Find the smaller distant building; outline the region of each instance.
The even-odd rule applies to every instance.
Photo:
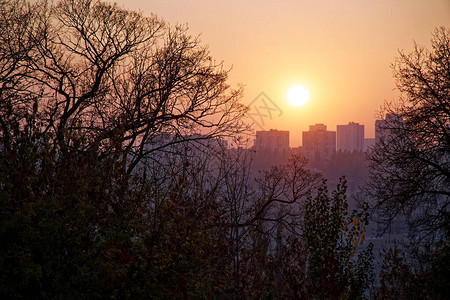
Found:
[[[402,117],[400,115],[391,113],[392,114],[386,114],[386,116],[384,120],[376,120],[375,123],[375,144],[380,143],[381,140],[385,140],[389,138],[393,129],[398,128],[399,125],[403,123]]]
[[[327,131],[326,125],[322,124],[309,125],[309,131],[302,132],[302,145],[303,153],[307,159],[312,160],[317,160],[330,159],[332,155],[336,152],[336,131]]]
[[[364,149],[364,125],[360,125],[359,123],[349,122],[348,125],[337,125],[337,151],[348,152],[358,151],[362,152]]]
[[[365,138],[364,141],[364,152],[368,151],[371,148],[375,145],[375,138]]]
[[[186,135],[182,137],[187,141],[193,141],[198,145],[199,145],[213,149],[221,149],[225,150],[229,148],[228,141],[220,138],[215,137],[213,138],[205,135],[199,134],[194,134],[190,135]]]
[[[281,152],[289,150],[289,131],[284,131],[272,129],[268,131],[256,131],[256,136],[254,144],[254,149],[257,151],[264,151],[273,152],[277,151]]]

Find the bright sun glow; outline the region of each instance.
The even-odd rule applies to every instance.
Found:
[[[305,87],[298,85],[291,87],[288,91],[286,96],[289,103],[294,106],[302,106],[307,103],[310,96],[309,92]]]

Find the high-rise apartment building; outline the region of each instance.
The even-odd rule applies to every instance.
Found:
[[[348,125],[337,125],[337,151],[347,152],[360,151],[364,151],[364,125],[360,125],[359,123],[349,122]]]
[[[289,131],[285,131],[275,130],[271,129],[270,131],[256,131],[256,137],[254,145],[254,149],[257,151],[287,151],[289,148]]]
[[[381,139],[387,140],[386,139],[390,136],[392,132],[391,131],[399,126],[403,123],[402,118],[400,115],[395,114],[391,113],[392,114],[386,114],[386,116],[384,120],[376,120],[375,123],[375,144],[379,143]]]
[[[303,152],[306,158],[313,160],[330,159],[333,154],[336,150],[336,131],[327,131],[326,125],[322,124],[309,125],[309,131],[302,132],[302,144]]]

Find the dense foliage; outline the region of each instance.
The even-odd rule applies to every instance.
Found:
[[[224,150],[218,137],[236,138],[247,129],[239,120],[246,108],[239,104],[240,91],[231,91],[226,82],[228,72],[215,64],[198,40],[189,36],[183,28],[170,26],[154,16],[148,18],[106,3],[88,0],[63,0],[56,3],[15,1],[1,1],[0,82],[0,182],[1,226],[0,295],[4,298],[255,298],[267,297],[292,298],[309,294],[308,290],[317,284],[312,278],[329,270],[307,265],[317,257],[307,243],[322,232],[302,234],[304,226],[319,221],[312,218],[304,219],[304,211],[314,211],[315,197],[331,202],[323,188],[318,190],[320,176],[306,169],[306,160],[296,156],[286,166],[278,166],[257,176],[252,175],[249,168],[252,159],[242,150]],[[348,281],[360,282],[354,273],[348,274],[338,284],[338,294],[343,295],[353,292],[361,297],[365,283],[344,287]],[[356,247],[337,259],[338,265],[349,268],[360,260],[352,260]],[[346,215],[345,189],[339,188],[340,214]],[[351,234],[341,223],[329,223],[344,237]]]
[[[350,212],[347,201],[347,182],[342,178],[331,195],[322,176],[309,170],[303,156],[293,156],[287,163],[256,174],[251,170],[252,158],[249,151],[224,147],[223,137],[235,142],[248,129],[240,120],[246,108],[239,103],[242,90],[231,90],[227,83],[228,71],[215,63],[199,40],[188,35],[185,28],[171,26],[155,16],[148,17],[96,0],[64,0],[54,3],[44,1],[0,0],[0,250],[0,295],[1,299],[34,298],[92,299],[111,298],[329,299],[402,298],[421,296],[446,297],[448,288],[440,276],[448,276],[448,246],[445,237],[431,247],[426,265],[411,266],[397,248],[386,253],[378,286],[374,281],[372,245],[364,243],[369,216],[367,204]],[[447,140],[439,136],[430,143],[435,160],[421,173],[431,186],[439,188],[440,196],[432,199],[445,204],[436,216],[439,225],[448,235],[446,176],[435,165],[448,172]],[[440,30],[435,45],[447,40],[448,31]],[[434,120],[448,126],[448,116],[439,114]],[[438,98],[445,112],[448,99],[441,92]],[[403,116],[411,125],[415,119],[405,112]],[[372,166],[374,176],[380,170]]]

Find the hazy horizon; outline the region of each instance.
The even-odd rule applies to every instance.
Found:
[[[399,50],[412,51],[414,42],[428,47],[435,27],[450,26],[450,1],[443,0],[359,1],[355,0],[333,1],[329,0],[321,1],[240,1],[214,2],[203,0],[192,1],[158,0],[146,2],[131,0],[118,0],[118,5],[128,9],[139,10],[145,15],[155,14],[171,24],[188,24],[191,36],[199,35],[203,44],[208,46],[214,59],[218,62],[223,61],[225,68],[232,68],[228,82],[235,88],[240,84],[246,86],[242,104],[250,104],[260,92],[264,92],[282,111],[282,116],[265,120],[265,125],[254,130],[289,130],[292,147],[301,145],[301,131],[308,131],[308,126],[317,123],[325,123],[331,131],[336,125],[356,122],[365,125],[365,138],[374,138],[374,126],[378,111],[384,102],[398,98],[390,65],[394,62]],[[295,84],[304,85],[310,91],[311,97],[308,103],[301,107],[294,107],[286,101],[285,92]]]

